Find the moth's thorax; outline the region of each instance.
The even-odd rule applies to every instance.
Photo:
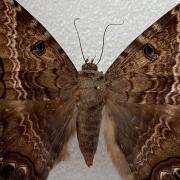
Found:
[[[83,69],[83,70],[79,72],[79,97],[80,97],[79,101],[83,103],[85,105],[89,107],[91,106],[95,106],[102,103],[104,101],[105,87],[105,83],[104,74],[101,72],[99,72],[96,70]]]
[[[90,166],[92,165],[95,152],[96,152],[98,141],[100,127],[101,117],[101,112],[104,104],[105,92],[105,88],[104,77],[103,73],[99,72],[96,70],[83,69],[83,70],[79,72],[79,93],[77,96],[78,101],[77,104],[78,111],[77,122],[77,135],[79,143],[80,148],[85,160],[87,165]]]

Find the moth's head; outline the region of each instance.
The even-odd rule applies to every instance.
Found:
[[[159,163],[153,168],[151,178],[152,180],[156,179],[161,180],[179,180],[180,178],[180,159],[178,158],[170,158],[166,160]]]
[[[37,179],[35,175],[35,174],[32,162],[27,158],[17,153],[7,153],[0,156],[0,180],[33,180]]]
[[[97,64],[94,64],[92,59],[90,63],[87,59],[86,61],[82,66],[82,71],[85,70],[90,70],[97,71],[98,69]]]

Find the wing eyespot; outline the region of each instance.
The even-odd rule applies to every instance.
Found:
[[[15,164],[11,163],[7,163],[3,165],[0,170],[0,177],[5,180],[8,179],[13,176],[13,175],[15,171]]]
[[[40,40],[41,41],[37,41],[32,47],[31,45],[31,51],[34,55],[41,56],[44,54],[46,49],[44,41]]]
[[[156,50],[152,44],[147,43],[147,45],[146,43],[143,47],[143,53],[145,57],[151,60],[157,60],[159,56],[159,55]]]

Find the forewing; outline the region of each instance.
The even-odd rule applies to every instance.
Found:
[[[150,27],[129,45],[127,49],[119,56],[111,66],[106,73],[106,78],[109,83],[108,89],[110,94],[114,96],[118,94],[123,97],[117,99],[120,100],[118,101],[131,103],[152,104],[180,104],[179,87],[179,77],[180,73],[179,70],[180,52],[179,48],[180,38],[180,16],[180,4],[179,4]]]
[[[77,89],[77,78],[78,74],[73,64],[63,50],[41,24],[36,20],[24,9],[15,1],[11,0],[0,0],[0,179],[46,179],[49,172],[55,163],[64,158],[66,144],[69,138],[73,133],[75,129],[75,123],[74,118],[76,114],[75,105],[75,93]]]
[[[179,70],[180,54],[180,4],[179,4],[160,19],[135,40],[130,45],[117,59],[112,65],[106,73],[107,87],[107,97],[106,106],[104,110],[104,117],[108,118],[107,143],[113,160],[121,175],[126,179],[134,179],[143,180],[148,179],[157,180],[174,179],[180,175],[179,171],[180,167],[180,133],[180,105],[180,92],[179,85],[180,74]]]
[[[42,25],[35,19],[22,7],[15,1],[11,0],[1,0],[0,3],[0,63],[0,75],[1,79],[0,90],[0,97],[4,99],[16,100],[23,99],[39,100],[46,99],[58,99],[63,96],[71,94],[73,88],[77,81],[77,72],[74,66],[64,51]]]

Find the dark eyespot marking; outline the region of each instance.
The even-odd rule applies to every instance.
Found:
[[[4,180],[8,179],[13,176],[15,170],[15,166],[13,164],[7,163],[9,164],[5,164],[5,165],[1,167],[0,172],[0,177]]]
[[[180,168],[174,168],[173,172],[172,173],[172,174],[175,179],[176,180],[180,180]]]
[[[159,55],[153,45],[152,45],[148,43],[144,45],[143,48],[143,52],[145,57],[151,60],[157,60],[159,56]]]
[[[35,55],[41,56],[42,55],[45,53],[45,49],[46,49],[44,41],[39,41],[35,43],[31,48],[32,53]]]

